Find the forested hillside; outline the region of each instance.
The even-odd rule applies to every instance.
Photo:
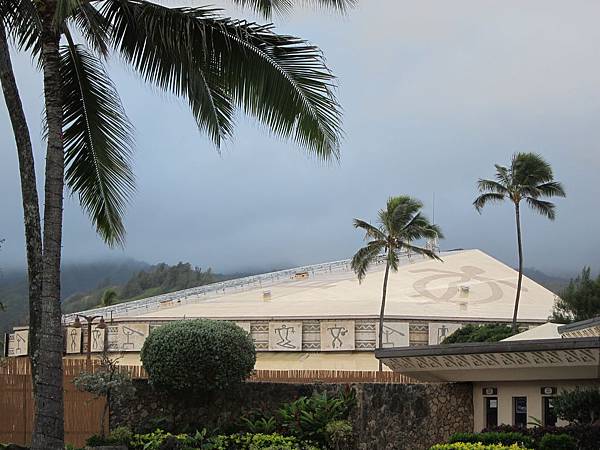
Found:
[[[94,307],[100,305],[103,293],[108,289],[116,291],[112,302],[117,303],[201,285],[227,278],[223,275],[213,274],[210,269],[203,271],[184,262],[173,266],[161,263],[155,266],[142,262],[129,259],[116,262],[99,262],[79,264],[68,264],[63,266],[61,275],[62,285],[63,312],[72,312]],[[8,332],[13,326],[26,323],[28,308],[26,270],[5,270],[0,273],[0,302],[5,307],[0,313],[0,333]]]
[[[188,263],[181,263],[172,266],[162,263],[137,273],[124,283],[103,283],[90,292],[72,294],[63,301],[63,311],[67,313],[91,308],[101,304],[104,293],[112,291],[111,304],[120,303],[203,285],[225,279],[225,275],[213,274],[210,268],[205,271]]]

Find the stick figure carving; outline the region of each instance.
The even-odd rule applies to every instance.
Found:
[[[348,332],[348,328],[341,326],[336,326],[332,327],[328,327],[327,329],[330,333],[333,339],[332,340],[332,348],[335,349],[336,347],[336,341],[338,345],[337,349],[343,346],[343,342],[341,338],[341,337],[345,336]]]
[[[290,349],[295,349],[296,347],[289,338],[290,333],[295,334],[295,327],[289,327],[285,324],[282,324],[280,328],[275,328],[275,332],[279,335],[280,340],[275,344],[279,346]]]
[[[132,349],[135,347],[135,343],[131,342],[131,338],[133,335],[137,335],[143,337],[145,336],[144,333],[138,330],[129,327],[124,325],[122,329],[123,333],[126,337],[126,342],[123,343],[122,346],[123,349]]]
[[[99,350],[104,346],[100,345],[103,343],[101,337],[103,333],[100,329],[94,329],[92,332],[92,350]]]
[[[78,350],[77,339],[80,335],[80,333],[78,329],[74,328],[70,330],[69,335],[69,344],[70,350],[71,352],[75,352]]]
[[[403,337],[406,336],[405,334],[400,331],[385,325],[384,324],[383,330],[383,334],[382,347],[393,347],[397,344],[391,339],[394,335],[398,335]]]
[[[15,341],[16,345],[15,352],[20,352],[22,351],[21,344],[24,343],[22,344],[26,343],[26,341],[20,334],[16,333],[15,336]]]
[[[479,303],[487,303],[500,300],[503,294],[500,284],[516,289],[516,285],[514,283],[502,280],[497,280],[483,276],[486,272],[482,269],[474,266],[461,266],[459,271],[451,271],[436,269],[425,269],[411,270],[410,273],[434,273],[417,281],[412,285],[416,291],[423,296],[436,301],[465,301],[459,297],[459,286],[469,282],[476,281],[481,283],[487,285],[490,290],[490,295],[483,298],[473,299]],[[431,283],[446,278],[454,278],[457,280],[449,282],[445,291],[440,295],[433,293],[428,286]],[[526,287],[521,290],[527,292]]]

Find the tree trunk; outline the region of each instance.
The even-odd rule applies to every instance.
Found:
[[[379,319],[379,327],[378,348],[382,348],[382,339],[383,335],[384,319],[386,299],[387,286],[390,266],[388,259],[386,262],[386,266],[383,285],[382,294],[382,298],[380,314]],[[383,364],[381,360],[379,360],[379,371],[383,371]]]
[[[515,206],[516,220],[517,237],[518,249],[518,278],[516,294],[513,317],[512,324],[512,328],[513,332],[517,332],[517,324],[518,310],[520,298],[522,282],[523,272],[523,263],[522,240],[521,235],[520,212],[520,208],[518,202]]]
[[[40,326],[40,309],[42,286],[42,248],[40,214],[33,154],[29,131],[13,71],[5,29],[0,20],[0,81],[12,126],[16,144],[18,156],[25,230],[29,294],[29,346],[28,353],[30,357],[32,366],[32,377],[36,378],[38,363],[38,341]]]
[[[39,3],[42,26],[42,53],[44,94],[47,130],[47,151],[46,155],[43,254],[42,311],[42,325],[40,338],[39,373],[35,381],[37,388],[35,398],[35,414],[32,441],[32,450],[64,450],[63,366],[62,359],[64,341],[61,323],[60,290],[60,270],[62,235],[63,196],[64,180],[64,159],[62,129],[63,119],[59,54],[59,44],[60,36],[55,27],[54,20],[56,1],[48,0]]]

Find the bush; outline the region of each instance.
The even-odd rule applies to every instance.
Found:
[[[600,388],[577,388],[573,390],[564,391],[555,397],[554,401],[554,405],[556,416],[571,423],[586,424],[591,424],[600,419]]]
[[[572,450],[577,448],[576,441],[570,436],[566,434],[560,434],[554,435],[550,434],[546,434],[540,441],[539,450]]]
[[[507,446],[500,444],[493,444],[471,443],[459,443],[441,444],[435,445],[429,449],[432,450],[522,450],[526,449],[515,444]]]
[[[598,442],[600,442],[600,426],[572,424],[564,427],[536,427],[524,429],[508,425],[502,425],[486,431],[509,432],[520,432],[534,439],[534,448],[538,448],[543,437],[548,434],[554,435],[561,434],[566,434],[572,437],[575,441],[577,450],[599,450]]]
[[[348,390],[333,397],[328,396],[326,392],[321,394],[314,394],[310,397],[302,397],[293,402],[285,404],[279,409],[279,420],[281,428],[285,434],[291,435],[303,440],[313,441],[324,446],[328,440],[327,427],[331,422],[343,420],[347,418],[351,409],[355,403],[355,392],[352,390]]]
[[[448,442],[453,443],[459,442],[468,443],[498,444],[507,445],[517,444],[526,447],[534,447],[534,439],[519,432],[485,432],[483,433],[458,433],[451,436]]]
[[[327,441],[331,448],[339,450],[349,448],[353,437],[353,428],[351,423],[346,420],[337,420],[328,423],[325,428],[325,432],[327,437]]]
[[[208,444],[204,448],[208,450],[320,450],[319,448],[310,443],[301,441],[294,437],[285,437],[276,433],[271,434],[235,434],[227,436],[223,435],[216,436],[210,439]]]
[[[510,326],[503,324],[489,324],[481,325],[467,324],[459,329],[443,340],[442,344],[447,344],[473,342],[496,342],[509,337],[515,334],[512,330]]]
[[[141,360],[148,374],[150,382],[157,387],[171,392],[207,392],[226,389],[239,383],[249,376],[254,367],[256,356],[254,345],[250,336],[232,322],[205,320],[192,320],[169,323],[154,330],[145,341],[141,351]]]

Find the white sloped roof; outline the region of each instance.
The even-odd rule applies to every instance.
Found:
[[[369,318],[379,316],[384,266],[379,264],[369,272],[361,284],[347,264],[345,269],[310,273],[308,279],[295,279],[291,277],[240,289],[227,289],[207,295],[186,295],[185,299],[170,301],[166,307],[157,308],[146,313],[136,311],[136,317],[147,319],[164,319],[200,317],[236,320],[286,318]],[[516,271],[479,250],[466,250],[441,254],[443,262],[428,260],[415,256],[405,262],[396,273],[390,273],[387,295],[386,317],[415,319],[509,321],[512,317],[517,277]],[[518,320],[526,322],[545,322],[551,313],[555,295],[550,291],[524,276]],[[270,301],[263,300],[265,290],[270,292]]]
[[[561,334],[558,332],[559,324],[549,322],[547,323],[533,327],[526,331],[507,338],[502,340],[503,341],[535,340],[544,339],[554,339],[561,338]]]

